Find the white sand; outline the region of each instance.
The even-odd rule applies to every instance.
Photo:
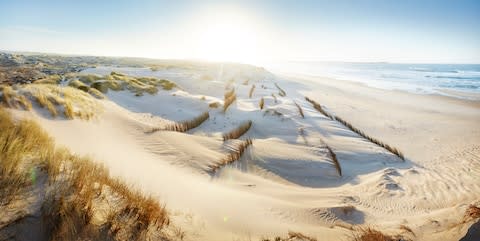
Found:
[[[468,224],[458,225],[468,204],[480,200],[480,103],[435,96],[426,96],[375,89],[349,82],[322,78],[276,77],[259,69],[244,67],[191,69],[171,68],[155,72],[148,69],[99,67],[86,72],[104,74],[113,70],[127,74],[171,79],[181,86],[183,90],[159,91],[158,95],[137,97],[128,92],[109,92],[108,96],[111,101],[103,101],[105,112],[93,121],[50,120],[36,116],[41,124],[61,144],[80,154],[89,155],[108,166],[112,174],[119,177],[166,202],[176,225],[187,231],[187,240],[227,240],[255,238],[263,236],[283,235],[289,230],[299,231],[322,240],[338,240],[351,232],[345,228],[352,224],[366,224],[392,234],[400,233],[409,234],[398,226],[402,224],[411,228],[419,240],[457,240],[465,234]],[[217,161],[227,153],[233,141],[223,142],[220,135],[246,120],[253,120],[253,127],[244,135],[254,139],[253,145],[238,163],[223,169],[214,178],[206,173],[207,166]],[[220,109],[210,109],[210,119],[197,128],[184,133],[162,131],[151,134],[143,132],[154,126],[160,126],[170,122],[189,119],[208,109],[208,102],[217,101],[223,103],[225,84],[233,80],[238,99],[224,114]],[[308,96],[325,106],[328,111],[342,117],[367,133],[403,151],[408,159],[404,162],[384,149],[363,139],[340,124],[323,116],[303,99]],[[343,176],[339,178],[325,147],[325,142],[335,151],[342,167]],[[259,111],[258,102],[263,95],[266,108],[280,112],[282,117]],[[278,83],[287,93],[287,97],[280,97],[274,83]],[[305,119],[301,118],[293,101],[301,105],[305,113]],[[257,86],[252,97],[247,98],[252,82]],[[341,208],[350,205],[355,207],[354,212]],[[272,92],[277,96],[278,103],[273,102]],[[248,78],[249,85],[241,85]]]

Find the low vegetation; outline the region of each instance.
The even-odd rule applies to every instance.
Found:
[[[367,228],[360,228],[356,230],[353,234],[351,238],[352,241],[397,241],[402,240],[406,241],[408,240],[402,237],[401,237],[386,235],[379,231],[369,227],[365,227]]]
[[[331,148],[327,145],[326,146],[326,147],[334,165],[340,177],[342,176],[342,170],[339,162],[336,156],[336,155]]]
[[[191,129],[195,128],[199,126],[209,118],[209,112],[207,111],[190,120],[184,121],[178,123],[172,124],[174,125],[167,126],[166,130],[172,131],[185,132]]]
[[[403,160],[405,160],[405,158],[402,152],[396,148],[389,145],[377,139],[366,134],[366,133],[359,129],[353,126],[353,125],[342,118],[337,116],[332,115],[325,111],[321,106],[321,105],[314,101],[306,97],[306,100],[310,102],[314,107],[316,109],[324,115],[330,118],[331,119],[339,122],[349,129],[354,132],[373,143],[387,150],[398,157]]]
[[[279,91],[279,96],[285,97],[286,96],[286,92],[281,88],[280,87],[277,83],[274,83],[274,84]]]
[[[2,105],[12,108],[28,110],[32,110],[32,103],[36,103],[40,107],[46,109],[52,117],[56,117],[63,113],[64,118],[71,119],[76,118],[88,120],[101,111],[101,105],[89,94],[76,88],[71,87],[67,87],[49,84],[28,84],[24,85],[4,86],[0,89],[2,96]]]
[[[199,126],[209,118],[209,112],[207,111],[201,114],[193,119],[179,122],[169,125],[163,128],[159,128],[157,127],[150,129],[152,130],[147,131],[147,133],[152,133],[163,130],[168,131],[186,132],[186,131],[190,130]]]
[[[325,116],[333,120],[334,120],[334,116],[329,114],[328,112],[324,110],[320,104],[311,99],[307,97],[305,97],[306,100],[312,104],[314,108]]]
[[[216,108],[220,107],[220,103],[218,102],[211,102],[210,104],[209,102],[209,107],[212,108]]]
[[[463,220],[464,223],[472,220],[480,218],[480,207],[476,206],[472,204],[466,209]]]
[[[302,118],[305,118],[304,113],[302,108],[298,103],[294,101],[294,103],[296,106],[298,110],[300,115],[301,115]]]
[[[259,240],[264,241],[317,241],[317,239],[298,232],[289,231],[286,237],[282,237],[278,236],[274,238],[262,238]]]
[[[264,98],[262,97],[259,102],[259,108],[262,110],[264,107]]]
[[[236,100],[236,96],[235,91],[233,88],[232,90],[225,93],[224,98],[224,102],[223,111],[226,112],[226,111],[231,104]]]
[[[254,83],[249,91],[249,97],[250,99],[253,95],[253,91],[254,92],[256,86],[255,85]]]
[[[223,140],[225,141],[231,139],[237,139],[246,133],[250,128],[252,124],[252,121],[250,120],[244,123],[243,123],[234,129],[229,132],[224,134],[223,136]]]
[[[155,78],[151,77],[134,77],[126,75],[121,73],[116,72],[112,72],[108,75],[103,76],[88,74],[90,75],[80,75],[77,80],[70,81],[73,85],[78,86],[83,86],[74,82],[77,81],[83,83],[85,87],[81,87],[87,91],[88,91],[88,88],[94,88],[102,93],[106,93],[110,90],[116,91],[127,90],[133,93],[138,96],[142,96],[144,93],[153,94],[157,93],[159,87],[165,90],[171,90],[177,86],[175,83],[168,80]]]
[[[279,103],[278,102],[276,95],[272,93],[271,96],[273,97],[274,101],[275,104]]]
[[[61,82],[62,78],[60,75],[51,75],[44,78],[40,79],[34,81],[34,83],[39,84],[59,84]]]
[[[29,120],[14,121],[8,112],[0,107],[0,174],[0,215],[2,219],[0,226],[0,236],[8,235],[12,239],[17,240],[16,235],[28,232],[37,239],[46,240],[170,240],[169,236],[165,230],[170,224],[169,218],[164,206],[158,202],[155,198],[147,196],[133,189],[118,179],[113,178],[108,174],[108,170],[86,158],[71,154],[68,150],[56,148],[53,140],[35,123]]]
[[[223,158],[216,163],[208,167],[209,171],[209,172],[214,173],[221,168],[236,161],[240,160],[240,159],[249,146],[253,144],[252,140],[250,139],[246,139],[239,144],[235,146],[233,151],[228,154]]]

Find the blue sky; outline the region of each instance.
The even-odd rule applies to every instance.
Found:
[[[95,55],[138,56],[162,58],[198,58],[254,62],[260,60],[318,60],[416,62],[480,63],[480,1],[412,0],[302,1],[273,0],[259,1],[127,1],[123,0],[117,1],[46,1],[0,0],[0,49],[7,50],[50,52]]]

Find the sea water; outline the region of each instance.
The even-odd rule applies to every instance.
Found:
[[[429,94],[433,93],[452,96],[462,98],[467,98],[480,99],[480,64],[427,64],[383,63],[356,63],[334,62],[313,62],[291,61],[292,62],[274,63],[268,64],[266,68],[274,72],[279,71],[284,73],[297,74],[308,76],[316,76],[360,82],[373,87],[385,89],[395,89],[418,93],[424,93]]]

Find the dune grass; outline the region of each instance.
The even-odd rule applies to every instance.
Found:
[[[51,75],[44,78],[34,81],[34,83],[39,84],[59,84],[61,81],[62,77],[59,75]]]
[[[472,220],[480,218],[480,207],[476,206],[471,204],[466,210],[464,216],[463,221],[464,223]]]
[[[184,121],[179,123],[175,123],[174,125],[166,127],[168,128],[166,129],[172,131],[185,132],[191,129],[195,128],[199,126],[209,118],[209,113],[210,112],[206,111],[191,120]]]
[[[253,122],[250,120],[248,121],[243,123],[234,129],[230,131],[227,133],[223,134],[223,140],[225,141],[231,139],[237,139],[247,132],[250,128]]]
[[[91,95],[73,87],[66,87],[49,84],[27,84],[15,86],[15,89],[10,86],[4,86],[0,91],[2,94],[2,101],[3,105],[12,108],[28,110],[32,110],[32,102],[38,104],[38,106],[47,110],[53,118],[63,114],[67,119],[71,119],[75,117],[86,120],[90,119],[96,114],[101,111],[101,106]]]
[[[224,93],[224,99],[227,99],[235,94],[235,89],[232,88],[231,90]]]
[[[304,98],[311,103],[314,107],[314,108],[320,112],[324,115],[331,119],[339,122],[346,127],[352,131],[356,133],[362,137],[379,146],[382,147],[398,157],[403,160],[405,160],[405,158],[402,152],[396,148],[389,145],[383,142],[376,138],[370,136],[361,130],[353,126],[353,125],[342,118],[341,117],[332,115],[325,111],[321,106],[321,105],[311,99],[307,97]]]
[[[246,139],[239,144],[235,146],[233,151],[227,154],[224,158],[220,159],[217,163],[213,164],[208,167],[209,171],[209,172],[214,173],[220,169],[221,168],[227,165],[239,160],[248,147],[253,144],[252,140],[250,139]]]
[[[285,97],[286,96],[286,92],[281,88],[280,87],[277,83],[274,83],[274,84],[279,91],[279,96]]]
[[[112,72],[108,75],[103,76],[95,75],[80,75],[76,81],[75,79],[69,82],[76,86],[82,86],[74,82],[77,81],[81,82],[85,85],[90,88],[94,88],[102,93],[107,93],[109,89],[115,91],[128,90],[131,92],[136,94],[137,96],[141,96],[145,93],[152,94],[152,95],[158,92],[158,86],[165,90],[171,90],[177,86],[175,83],[165,79],[161,79],[150,77],[135,77],[116,72]]]
[[[273,97],[274,101],[275,104],[279,102],[278,101],[276,96],[273,92],[271,95]]]
[[[207,111],[192,119],[180,122],[169,125],[168,125],[164,128],[156,128],[158,127],[153,128],[146,132],[147,133],[153,133],[161,130],[170,131],[185,132],[191,129],[195,128],[199,126],[209,118],[209,112]]]
[[[264,107],[264,98],[262,97],[259,102],[259,108],[262,110]]]
[[[301,117],[304,118],[305,118],[304,113],[302,108],[298,103],[294,101],[294,103],[296,106],[298,110]]]
[[[32,109],[32,105],[31,103],[25,96],[17,94],[17,92],[10,86],[2,86],[0,89],[0,93],[2,94],[0,103],[1,103],[5,106],[12,108],[17,108],[17,109],[21,108],[25,110],[30,110]]]
[[[249,91],[249,97],[250,99],[253,95],[253,91],[254,92],[256,86],[255,85],[254,83]]]
[[[368,227],[364,228],[360,228],[356,230],[353,234],[351,238],[352,241],[392,241],[403,240],[407,241],[408,240],[401,237],[395,237],[388,235],[384,234],[381,232],[372,228]]]
[[[333,120],[334,120],[334,116],[325,111],[320,104],[311,99],[307,97],[305,97],[306,100],[312,104],[314,108],[325,116]]]
[[[29,120],[14,121],[8,112],[0,106],[0,185],[2,189],[0,193],[0,215],[3,219],[2,227],[11,227],[16,225],[20,228],[28,228],[19,224],[26,220],[33,225],[39,225],[34,230],[44,230],[41,237],[35,237],[42,240],[144,240],[156,239],[169,240],[164,230],[170,223],[168,215],[164,205],[160,204],[157,200],[133,189],[121,181],[110,176],[107,169],[89,159],[71,154],[68,150],[56,148],[53,140],[35,123]],[[27,198],[39,199],[41,207],[38,214],[29,213],[32,208],[24,205],[34,205],[23,201]],[[37,189],[42,190],[42,197],[33,191]],[[31,232],[32,230],[18,230],[18,232]]]
[[[225,92],[224,99],[223,112],[227,112],[226,111],[231,104],[236,100],[236,96],[235,91],[233,88],[232,90],[226,93]]]
[[[210,104],[209,102],[209,107],[212,108],[216,108],[220,107],[220,103],[218,102],[211,102]]]
[[[340,177],[342,176],[342,170],[339,162],[336,156],[336,155],[331,148],[327,145],[326,146],[326,147],[334,165]]]
[[[299,232],[289,231],[286,237],[283,237],[277,236],[274,238],[264,238],[266,237],[259,239],[262,241],[317,241],[317,239],[312,237],[310,237],[304,234]]]

